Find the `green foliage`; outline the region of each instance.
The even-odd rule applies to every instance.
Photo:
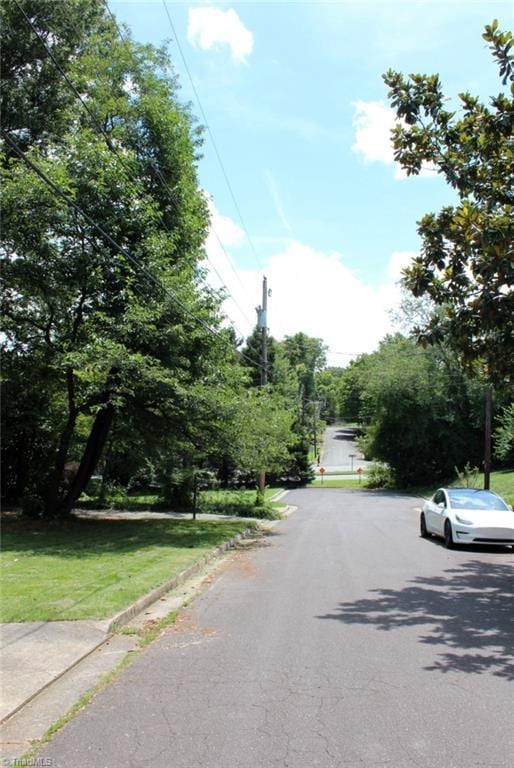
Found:
[[[443,480],[452,476],[455,466],[462,466],[469,461],[476,465],[480,461],[483,441],[482,432],[483,391],[480,383],[469,379],[459,364],[454,353],[437,347],[420,349],[413,340],[398,336],[385,339],[377,352],[363,357],[353,368],[353,376],[357,371],[360,384],[360,413],[366,430],[360,444],[365,456],[389,464],[398,484],[404,486],[426,483],[433,479]]]
[[[175,470],[184,472],[215,453],[226,438],[221,423],[231,409],[227,402],[240,385],[228,330],[215,337],[191,316],[219,329],[218,296],[198,286],[197,267],[208,226],[207,204],[197,182],[196,167],[199,138],[188,111],[176,99],[177,84],[165,52],[120,39],[101,0],[71,0],[67,3],[21,1],[34,32],[14,3],[3,4],[2,52],[12,54],[4,66],[3,123],[37,166],[132,256],[126,260],[91,224],[59,197],[5,145],[2,162],[3,266],[4,364],[3,428],[4,494],[15,499],[26,498],[26,511],[43,510],[48,514],[68,513],[100,460],[104,462],[105,476],[128,485],[149,458],[154,474],[172,452]],[[37,34],[51,47],[53,57],[88,103],[87,113],[75,98]],[[165,284],[167,293],[157,288],[133,262]]]
[[[287,448],[291,433],[292,415],[281,397],[277,395],[269,388],[248,389],[239,399],[233,424],[232,449],[238,460],[238,468],[256,473],[265,472],[279,474],[285,469],[288,459],[288,452]]]
[[[498,418],[498,426],[494,433],[494,444],[496,456],[505,461],[514,461],[514,403],[511,403],[504,407]]]
[[[419,339],[426,343],[444,342],[451,345],[468,364],[486,363],[489,379],[498,383],[512,377],[514,354],[514,298],[511,288],[514,233],[514,146],[512,140],[514,124],[514,74],[511,32],[501,32],[496,21],[486,28],[484,37],[499,65],[503,86],[510,84],[509,90],[492,98],[489,108],[469,93],[460,93],[460,112],[449,111],[438,76],[414,75],[407,77],[391,70],[384,76],[392,105],[401,121],[394,131],[395,158],[409,174],[419,174],[424,164],[431,164],[458,193],[459,203],[423,217],[418,224],[422,245],[421,253],[405,271],[405,283],[415,296],[428,296],[440,310],[416,330]]]
[[[387,464],[375,462],[370,465],[366,471],[366,479],[364,485],[367,488],[373,489],[382,488],[394,488],[396,484],[394,474],[390,467]]]
[[[110,617],[143,595],[201,559],[212,549],[247,529],[249,524],[242,521],[201,521],[165,519],[123,520],[88,520],[72,518],[58,528],[51,523],[16,520],[3,525],[2,572],[4,588],[1,621],[66,620]]]
[[[472,467],[468,461],[461,471],[455,466],[455,473],[458,479],[458,484],[463,487],[468,487],[475,488],[479,487],[479,473],[480,471],[478,467]]]

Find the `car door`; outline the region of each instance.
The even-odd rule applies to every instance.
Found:
[[[427,527],[431,532],[438,532],[438,520],[437,503],[440,499],[441,491],[437,491],[431,499],[427,503],[425,507],[425,519]]]
[[[444,527],[447,511],[447,502],[445,494],[443,490],[439,490],[434,496],[433,513],[434,513],[433,520],[433,527],[434,532],[440,535],[444,535]]]

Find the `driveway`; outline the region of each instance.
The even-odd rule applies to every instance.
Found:
[[[512,684],[514,677],[513,551],[506,550],[446,550],[437,542],[418,538],[417,499],[378,492],[307,489],[291,492],[286,499],[299,508],[253,551],[236,553],[219,578],[172,625],[46,747],[41,756],[52,759],[52,767],[135,768],[150,766],[185,768],[416,768],[513,768]]]

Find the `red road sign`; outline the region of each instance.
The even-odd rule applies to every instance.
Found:
[[[326,471],[324,467],[320,467],[319,469],[319,473],[322,474],[324,474]]]
[[[356,472],[356,473],[360,475],[364,472],[363,468],[359,467],[355,470]]]

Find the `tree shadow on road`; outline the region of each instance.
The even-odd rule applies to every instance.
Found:
[[[349,441],[354,442],[358,434],[358,430],[354,428],[342,428],[337,430],[337,432],[333,435],[333,439],[340,440]]]
[[[444,571],[442,575],[430,577],[417,577],[407,587],[397,590],[388,589],[372,590],[374,597],[341,604],[335,613],[323,615],[318,618],[337,620],[349,624],[369,624],[379,630],[388,631],[411,626],[426,626],[426,633],[420,636],[420,642],[429,645],[447,647],[426,670],[444,673],[454,671],[473,673],[488,672],[510,680],[514,680],[514,574],[511,562],[499,563],[471,560]]]

